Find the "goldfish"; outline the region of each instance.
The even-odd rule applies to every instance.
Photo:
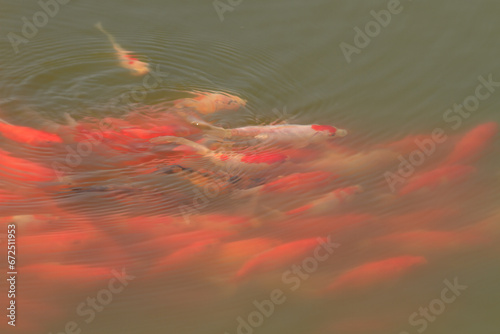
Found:
[[[116,52],[116,54],[120,62],[120,65],[124,68],[130,70],[133,75],[140,76],[147,74],[149,71],[149,64],[145,63],[130,55],[131,52],[124,49],[118,44],[113,36],[103,28],[102,24],[99,22],[94,26],[106,35],[111,43]]]
[[[373,287],[399,279],[413,268],[426,264],[427,262],[426,258],[422,256],[415,256],[405,255],[377,261],[369,262],[348,270],[340,275],[326,288],[326,292],[339,292],[349,290],[359,290]]]
[[[59,144],[63,142],[63,141],[58,135],[43,131],[34,129],[29,127],[13,125],[7,122],[0,119],[0,134],[6,138],[19,143],[26,144],[34,146],[51,146],[55,144]]]
[[[176,109],[185,109],[183,108],[193,109],[199,113],[204,114],[211,114],[218,111],[227,110],[235,111],[245,106],[247,101],[237,96],[226,93],[193,92],[197,96],[194,98],[180,99],[173,102]]]

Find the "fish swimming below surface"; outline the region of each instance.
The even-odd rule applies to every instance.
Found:
[[[149,309],[133,311],[147,317],[153,309],[202,317],[213,329],[227,328],[257,303],[256,310],[267,304],[262,299],[282,293],[288,305],[278,310],[288,317],[295,308],[302,316],[314,319],[315,328],[304,330],[313,333],[322,328],[343,330],[357,334],[370,334],[370,324],[379,328],[398,328],[398,318],[373,319],[373,304],[385,314],[397,314],[394,305],[379,303],[382,294],[389,299],[407,291],[406,298],[419,307],[418,284],[436,279],[436,267],[444,267],[447,274],[459,270],[451,265],[451,257],[473,251],[495,258],[499,235],[498,212],[483,212],[478,217],[471,211],[473,197],[491,194],[491,185],[478,179],[484,170],[483,159],[496,142],[497,124],[490,121],[456,135],[426,164],[404,179],[394,192],[384,181],[383,172],[400,164],[398,157],[414,150],[414,140],[426,137],[422,135],[392,138],[388,142],[363,144],[350,142],[346,130],[329,125],[256,125],[222,128],[209,123],[214,113],[241,109],[247,102],[229,93],[193,92],[197,97],[137,109],[124,116],[77,119],[66,116],[66,124],[51,124],[50,129],[39,130],[6,122],[0,123],[0,223],[17,225],[23,289],[18,303],[24,317],[37,320],[37,324],[21,329],[18,333],[50,332],[54,323],[65,323],[68,306],[81,305],[80,296],[100,294],[106,286],[130,279],[130,295],[147,301]],[[60,179],[53,166],[56,161],[67,173]],[[154,324],[167,329],[174,316]],[[128,54],[110,38],[120,57]],[[42,305],[47,317],[37,316]],[[357,314],[368,323],[357,324]],[[78,285],[78,295],[70,293]],[[349,133],[356,135],[357,130],[349,128]],[[263,333],[272,328],[263,326]]]

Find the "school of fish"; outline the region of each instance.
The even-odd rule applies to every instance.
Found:
[[[301,285],[300,275],[289,268],[306,267],[305,259],[316,258],[317,269],[309,270],[307,286],[297,291],[298,298],[333,303],[355,296],[366,296],[404,282],[442,257],[483,247],[497,249],[494,241],[500,231],[494,222],[500,218],[500,211],[492,218],[463,222],[463,207],[471,195],[458,191],[465,184],[476,190],[473,178],[479,174],[478,163],[491,149],[498,133],[498,124],[491,122],[480,124],[453,135],[441,145],[434,142],[435,152],[406,177],[396,174],[399,156],[406,157],[417,149],[416,140],[429,141],[432,134],[414,135],[384,143],[375,143],[359,151],[349,140],[353,130],[328,124],[290,124],[256,125],[229,128],[210,123],[209,116],[218,113],[241,113],[247,102],[243,98],[223,92],[192,91],[189,97],[137,109],[122,117],[84,118],[75,120],[67,113],[60,122],[40,119],[38,128],[12,122],[3,115],[0,124],[0,178],[1,220],[4,224],[15,223],[17,227],[19,290],[18,305],[26,321],[19,321],[18,333],[39,333],[62,328],[81,300],[69,298],[76,287],[82,296],[95,295],[113,276],[112,271],[123,268],[137,279],[131,285],[156,287],[150,302],[152,310],[175,304],[177,310],[196,313],[211,307],[223,313],[224,306],[245,287],[267,292],[279,287]],[[343,320],[319,319],[318,333],[336,330],[352,333],[364,333],[377,326],[383,331],[393,330],[390,319],[382,319],[373,324],[369,318],[352,320],[348,315]],[[148,65],[131,56],[98,24],[111,41],[121,65],[137,76],[148,72]],[[220,315],[221,332],[237,332],[237,322],[232,315]],[[233,312],[245,318],[250,302]],[[394,175],[388,179],[384,173],[393,170]],[[447,196],[452,189],[457,196]]]

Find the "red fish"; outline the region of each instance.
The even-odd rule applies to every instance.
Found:
[[[461,138],[445,161],[445,164],[460,164],[469,163],[475,160],[493,141],[498,131],[498,124],[494,121],[489,123],[481,124],[470,131],[462,138]]]
[[[154,144],[160,144],[175,143],[181,145],[185,145],[194,149],[196,153],[201,155],[209,159],[215,164],[224,166],[231,170],[241,171],[251,168],[259,169],[268,168],[272,165],[274,165],[285,162],[288,158],[288,157],[278,152],[268,151],[263,151],[256,153],[236,153],[232,152],[222,153],[215,152],[202,145],[183,138],[171,136],[164,136],[151,139],[150,142]]]
[[[392,234],[378,238],[374,241],[393,249],[395,248],[413,252],[420,252],[424,253],[429,252],[433,253],[438,252],[445,251],[466,249],[466,247],[480,244],[488,241],[477,233],[458,231],[438,231],[419,230],[413,231]]]
[[[432,190],[441,185],[452,181],[459,182],[468,176],[475,172],[476,168],[470,166],[456,165],[446,165],[444,166],[411,178],[407,184],[399,191],[399,195],[405,195],[424,188]]]
[[[262,274],[292,265],[297,262],[303,260],[307,255],[311,255],[313,250],[317,247],[321,245],[321,238],[310,238],[290,242],[273,248],[256,255],[242,265],[233,278],[233,281],[237,282],[252,276]]]
[[[328,286],[326,290],[332,292],[339,292],[349,290],[357,290],[370,288],[399,279],[415,267],[423,265],[427,263],[427,260],[421,256],[401,256],[380,260],[382,261],[369,262],[348,270],[339,276]]]
[[[286,214],[290,215],[299,214],[305,213],[318,215],[319,214],[324,214],[333,211],[338,208],[344,203],[352,199],[355,194],[362,192],[361,186],[350,186],[352,187],[340,188],[328,193],[320,198],[313,201],[307,204],[296,209],[291,210]]]
[[[214,253],[219,242],[213,238],[206,240],[195,242],[168,255],[162,258],[155,264],[152,273],[168,272],[170,275],[171,271],[196,266],[198,271],[200,265],[209,260],[210,255]]]
[[[29,127],[19,126],[13,125],[0,120],[0,134],[4,137],[19,143],[26,144],[34,146],[51,146],[63,142],[61,138],[57,135],[43,131],[34,129]]]
[[[279,193],[302,192],[308,192],[317,189],[322,186],[327,185],[339,177],[329,172],[315,171],[316,172],[297,173],[291,174],[277,179],[266,184],[262,187],[262,191],[266,193]]]
[[[0,149],[0,161],[2,161],[0,168],[0,175],[2,174],[9,179],[12,178],[18,179],[23,181],[46,182],[54,180],[56,176],[54,171],[44,166],[21,158],[13,157],[7,152]]]

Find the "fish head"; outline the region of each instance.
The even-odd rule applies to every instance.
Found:
[[[215,103],[217,111],[218,110],[237,110],[245,106],[246,105],[246,101],[237,96],[232,95],[228,94],[214,94],[212,98]]]

